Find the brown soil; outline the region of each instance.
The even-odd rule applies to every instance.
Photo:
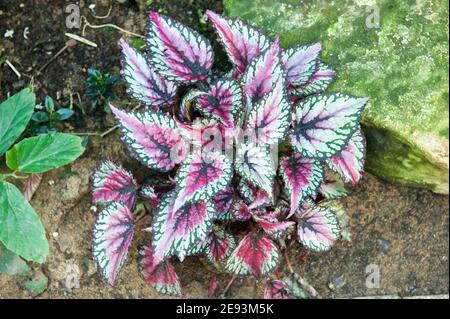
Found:
[[[449,288],[449,206],[448,197],[421,190],[392,186],[366,174],[361,184],[342,202],[350,216],[351,242],[339,241],[329,253],[307,253],[295,242],[288,251],[294,268],[314,286],[323,297],[348,297],[396,294],[407,296],[413,295],[446,294]],[[84,155],[72,165],[46,174],[32,202],[46,229],[50,244],[50,254],[45,264],[33,266],[41,269],[49,279],[49,287],[40,297],[49,298],[163,298],[145,282],[138,265],[138,247],[149,242],[147,233],[139,232],[131,249],[128,261],[120,274],[115,289],[108,286],[96,270],[90,254],[91,230],[96,214],[92,209],[89,191],[89,175],[102,158],[109,157],[142,176],[147,172],[127,156],[119,140],[118,131],[102,139],[93,136]],[[70,1],[33,1],[33,5],[20,6],[20,2],[6,0],[0,3],[0,60],[9,59],[23,75],[20,80],[5,64],[1,65],[0,82],[0,99],[28,84],[33,73],[62,47],[67,39],[64,32],[80,33],[81,31],[66,29],[64,8]],[[100,45],[97,49],[80,44],[67,50],[44,70],[43,75],[34,78],[35,90],[41,102],[46,94],[56,97],[59,91],[58,106],[70,105],[70,90],[74,95],[73,105],[78,114],[65,128],[66,131],[102,131],[113,125],[112,118],[98,113],[81,115],[88,102],[83,93],[87,67],[92,67],[114,74],[119,74],[119,51],[117,43],[120,33],[111,29],[88,29],[84,36]],[[202,258],[190,257],[184,263],[175,263],[186,298],[205,298],[208,282],[214,271]],[[198,11],[208,7],[221,12],[219,1],[184,1],[153,1],[148,9],[158,9],[208,33],[199,21]],[[146,20],[145,11],[141,11],[138,4],[127,6],[114,1],[109,19],[97,20],[88,14],[87,4],[81,8],[92,24],[112,23],[134,32],[143,34]],[[31,298],[24,286],[28,278],[0,275],[0,298]],[[261,297],[263,284],[253,278],[237,279],[228,293],[231,298],[246,298]],[[378,266],[380,273],[380,288],[371,289],[366,286],[366,267],[371,264]],[[104,15],[108,10],[108,1],[97,1],[97,15]],[[126,105],[127,98],[124,93],[124,87],[117,88],[117,100]],[[223,289],[232,276],[221,273],[218,277]],[[2,38],[6,29],[15,29],[14,39]],[[23,40],[22,32],[27,25],[30,29],[29,40]],[[77,99],[76,92],[80,93],[81,103]],[[78,287],[73,279],[80,278]],[[337,286],[331,289],[330,282]]]

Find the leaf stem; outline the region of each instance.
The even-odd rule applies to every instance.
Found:
[[[291,274],[295,273],[290,262],[289,255],[288,257],[287,250],[284,251],[284,256],[286,263],[287,266],[289,271],[290,271]]]

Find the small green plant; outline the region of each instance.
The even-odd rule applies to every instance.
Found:
[[[62,133],[52,133],[26,138],[15,144],[16,140],[22,135],[31,119],[35,108],[35,96],[31,89],[26,88],[0,104],[0,158],[5,157],[8,171],[0,170],[0,261],[8,262],[8,266],[0,264],[0,273],[3,268],[11,272],[11,262],[18,264],[17,259],[12,254],[18,255],[26,260],[40,263],[44,262],[49,250],[44,228],[38,216],[21,191],[9,181],[19,179],[27,179],[24,190],[25,195],[30,190],[26,187],[34,188],[32,179],[37,175],[70,163],[79,157],[84,151],[81,138],[74,135]]]
[[[113,88],[117,83],[121,79],[117,76],[106,73],[102,73],[94,68],[88,68],[88,77],[86,81],[87,86],[85,91],[85,95],[91,97],[91,111],[95,110],[101,102],[105,111],[109,110],[108,105],[110,100],[114,99],[115,96],[113,92]]]
[[[56,111],[53,99],[49,96],[46,96],[44,105],[37,105],[36,108],[40,111],[35,111],[32,116],[30,124],[27,130],[33,135],[52,133],[59,131],[62,122],[70,118],[74,113],[73,109],[67,108],[60,108]]]

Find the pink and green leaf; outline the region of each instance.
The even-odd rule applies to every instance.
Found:
[[[132,174],[120,166],[115,164],[109,160],[104,160],[97,168],[91,177],[93,203],[104,205],[114,201],[121,201],[127,205],[132,210],[136,202],[137,188],[137,184]]]
[[[172,191],[164,196],[161,200],[156,214],[153,219],[151,229],[152,236],[153,241],[154,257],[158,263],[171,256],[176,255],[182,260],[195,245],[204,240],[211,230],[215,213],[213,205],[209,202],[202,201],[187,204],[183,206],[178,210],[174,210],[175,192]]]
[[[253,143],[249,143],[245,144],[243,143],[238,147],[235,165],[235,169],[242,178],[254,185],[259,187],[271,196],[272,192],[272,187],[275,175],[275,171],[272,156],[266,149]]]
[[[300,242],[307,248],[314,251],[328,251],[331,247],[340,236],[340,226],[337,217],[333,208],[319,204],[320,205],[312,206],[299,214],[298,229],[297,229]]]
[[[281,65],[282,66],[279,43],[280,41],[278,37],[273,44],[266,50],[258,56],[250,63],[242,77],[242,81],[244,96],[244,101],[246,102],[248,109],[252,105],[258,102],[267,94],[272,91],[277,81],[284,76]]]
[[[184,144],[181,137],[178,132],[176,122],[167,115],[159,112],[155,112],[148,110],[141,112],[126,112],[118,109],[110,105],[112,111],[119,122],[122,133],[122,139],[132,155],[143,164],[153,169],[166,172],[174,168],[174,166],[183,160],[184,148]]]
[[[364,171],[366,142],[364,135],[360,127],[359,127],[350,139],[347,145],[339,154],[334,156],[329,160],[327,162],[330,168],[336,172],[339,173],[343,180],[348,183],[352,183],[352,185],[356,185],[361,178]]]
[[[333,94],[311,96],[300,102],[296,109],[294,120],[293,128],[289,135],[289,139],[292,146],[304,157],[319,159],[328,159],[335,155],[340,153],[346,146],[349,140],[359,126],[359,122],[368,98],[356,98],[348,95],[337,93]]]
[[[235,200],[234,190],[232,186],[227,186],[224,190],[219,192],[218,194],[213,197],[212,201],[215,205],[215,209],[218,215],[223,214],[227,214],[230,210],[232,207]]]
[[[174,267],[169,261],[155,262],[154,255],[151,247],[144,247],[140,254],[143,256],[142,263],[144,276],[147,281],[154,289],[160,293],[171,295],[181,295],[181,290],[180,283]]]
[[[310,196],[315,195],[323,180],[324,176],[324,172],[323,167],[320,162],[306,158],[305,158],[294,152],[291,155],[282,157],[280,163],[280,174],[284,182],[287,191],[290,197],[290,211],[289,216],[292,216],[297,209],[301,206],[303,201]]]
[[[196,106],[201,113],[206,116],[215,119],[220,122],[228,128],[235,128],[235,116],[242,106],[242,91],[238,81],[231,79],[220,79],[209,87],[209,91],[205,94],[201,95],[197,98],[197,102]]]
[[[154,70],[147,62],[147,56],[128,45],[123,38],[120,41],[123,56],[122,63],[122,74],[128,86],[128,93],[145,105],[148,106],[161,106],[173,104],[177,101],[175,99],[177,86],[174,83],[166,80],[154,71]]]
[[[151,201],[152,203],[157,204],[159,200],[158,196],[155,192],[154,188],[150,185],[142,185],[139,189],[138,193],[141,197]]]
[[[25,198],[29,201],[31,200],[39,186],[42,180],[43,174],[41,173],[35,173],[28,175],[28,176],[23,187],[22,192]]]
[[[322,48],[322,43],[316,43],[312,45],[297,46],[287,49],[282,52],[282,57],[283,65],[287,74],[287,79],[288,85],[301,85],[306,83],[311,77],[316,70],[319,55]]]
[[[348,193],[344,183],[341,178],[338,174],[330,171],[326,171],[325,175],[325,179],[319,188],[319,193],[327,199],[334,199],[343,197],[347,195]]]
[[[175,178],[178,190],[173,208],[177,210],[187,203],[198,201],[204,201],[209,199],[223,190],[229,185],[233,173],[231,164],[226,156],[217,152],[213,152],[203,153],[199,151],[187,157],[179,169]]]
[[[285,79],[280,75],[273,84],[273,89],[261,100],[255,105],[253,107],[248,117],[248,120],[245,127],[253,133],[254,141],[258,143],[277,144],[282,140],[283,140],[290,126],[290,119],[292,106],[285,89]]]
[[[278,239],[282,237],[286,233],[289,228],[294,226],[296,222],[290,221],[280,221],[276,218],[275,214],[262,214],[258,215],[254,214],[253,217],[254,219],[265,233],[269,236],[274,239]]]
[[[301,97],[310,95],[322,92],[326,90],[333,80],[336,74],[336,72],[329,66],[321,62],[319,62],[315,71],[311,77],[306,81],[308,82],[298,85],[294,85],[290,87],[290,91],[292,95]]]
[[[291,290],[284,281],[280,280],[268,280],[265,287],[264,292],[264,299],[296,299]]]
[[[205,248],[204,253],[208,260],[213,264],[220,262],[224,259],[228,257],[235,248],[235,241],[233,235],[229,233],[219,226],[215,225],[212,232],[208,236],[206,240],[207,244]]]
[[[249,220],[252,216],[252,215],[248,206],[241,200],[236,200],[231,210],[231,216],[232,216],[231,220],[236,221],[245,221]]]
[[[96,260],[102,274],[113,287],[118,273],[125,263],[130,245],[134,235],[134,224],[132,214],[128,206],[121,202],[110,202],[99,214],[93,228],[93,239],[92,248],[94,259]]]
[[[231,63],[236,69],[235,76],[245,72],[246,68],[254,58],[258,56],[270,46],[270,39],[258,30],[255,28],[243,22],[239,19],[233,19],[226,17],[222,17],[211,11],[207,10],[206,14],[212,23],[217,34]]]
[[[170,81],[186,83],[194,83],[198,81],[202,81],[206,79],[213,62],[213,51],[210,42],[197,32],[186,26],[172,19],[154,12],[150,12],[149,17],[148,34],[145,40],[149,50],[149,59],[151,64],[157,71],[162,76]]]
[[[278,248],[275,244],[272,239],[263,234],[256,232],[251,232],[242,238],[239,244],[228,259],[225,267],[227,271],[239,275],[252,275],[256,276],[267,275],[277,267],[279,263],[281,254]]]

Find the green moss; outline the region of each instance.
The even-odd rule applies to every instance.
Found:
[[[431,161],[439,161],[448,165],[448,21],[449,3],[445,0],[425,0],[421,1],[409,0],[337,0],[331,1],[315,0],[307,1],[281,0],[224,0],[227,15],[236,16],[256,24],[272,36],[281,34],[283,46],[323,41],[324,49],[322,55],[323,60],[334,67],[339,74],[329,90],[344,92],[358,96],[370,96],[370,103],[362,120],[366,125],[395,133],[401,141],[409,144],[412,150],[420,151],[421,156]],[[379,9],[379,26],[372,27],[365,22],[372,22],[373,7]],[[382,147],[379,152],[386,152]],[[392,181],[397,175],[393,173]]]

